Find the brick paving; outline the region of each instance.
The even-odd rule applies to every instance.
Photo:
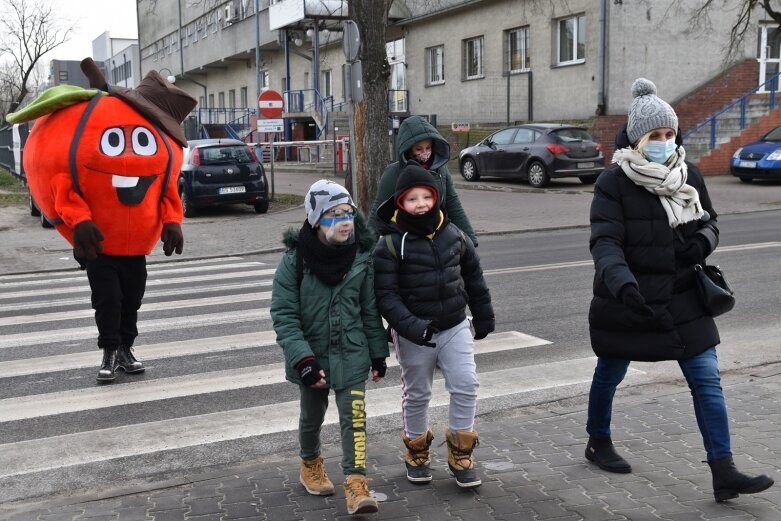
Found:
[[[459,489],[447,471],[446,450],[439,435],[434,441],[433,483],[418,486],[407,482],[398,433],[380,433],[369,440],[369,465],[372,490],[381,501],[378,515],[347,516],[342,488],[330,497],[309,496],[299,483],[296,453],[275,454],[246,467],[227,467],[207,475],[184,478],[177,483],[148,484],[142,487],[90,492],[86,495],[48,499],[0,508],[0,516],[13,521],[103,521],[258,521],[375,519],[413,521],[554,520],[558,521],[643,520],[687,521],[692,520],[781,520],[781,486],[718,505],[713,499],[710,476],[687,389],[682,381],[677,384],[658,384],[619,391],[614,409],[614,441],[633,466],[633,474],[607,474],[584,460],[585,397],[480,416],[476,425],[481,439],[475,453],[483,486],[469,490]],[[781,407],[781,365],[725,374],[723,382],[730,412],[735,460],[741,470],[781,477]],[[326,468],[337,486],[344,480],[339,470],[339,445],[323,445]]]

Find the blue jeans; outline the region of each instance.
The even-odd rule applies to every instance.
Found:
[[[704,442],[708,461],[732,456],[726,404],[721,386],[717,357],[715,348],[711,348],[698,355],[678,362],[691,391],[697,423]],[[598,439],[611,438],[610,428],[613,398],[617,387],[626,374],[630,361],[618,359],[598,358],[589,396],[587,428],[588,435]]]

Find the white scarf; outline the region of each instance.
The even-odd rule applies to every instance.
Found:
[[[670,227],[674,228],[681,224],[701,218],[704,214],[696,189],[687,183],[687,166],[685,162],[685,151],[682,146],[678,148],[677,157],[674,163],[670,166],[648,161],[639,151],[628,147],[615,151],[612,162],[620,165],[627,177],[637,185],[658,196],[667,215]]]

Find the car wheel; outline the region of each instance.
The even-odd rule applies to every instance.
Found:
[[[739,177],[740,181],[746,183],[751,183],[753,180],[753,178],[749,177]]]
[[[255,212],[259,214],[264,214],[268,211],[269,205],[268,199],[264,201],[253,205]]]
[[[33,199],[31,195],[29,195],[29,205],[30,215],[34,217],[38,217],[42,214],[41,213]]]
[[[598,175],[589,175],[587,176],[582,176],[579,178],[582,184],[586,185],[590,185],[595,183],[598,177]]]
[[[182,204],[184,216],[190,218],[197,216],[197,211],[187,195],[186,191],[183,187],[180,191],[180,196]]]
[[[48,228],[46,229],[54,228],[54,225],[49,222],[43,214],[39,212],[41,224],[42,228]]]
[[[549,184],[550,179],[542,162],[536,160],[531,162],[527,169],[528,181],[530,185],[536,188],[542,188]]]
[[[474,159],[468,158],[463,161],[461,168],[461,173],[463,178],[468,181],[473,182],[478,181],[480,177],[475,163]]]

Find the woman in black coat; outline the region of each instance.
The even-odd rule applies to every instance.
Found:
[[[715,346],[720,342],[717,327],[701,303],[697,291],[694,264],[702,264],[718,245],[717,215],[712,206],[703,178],[695,166],[685,161],[685,152],[680,141],[677,117],[671,106],[656,96],[656,87],[652,82],[640,77],[632,86],[633,101],[630,107],[627,126],[618,133],[613,164],[601,174],[597,182],[590,212],[591,230],[590,247],[595,265],[594,293],[589,312],[589,324],[592,347],[598,358],[589,396],[586,458],[604,470],[619,473],[631,473],[631,466],[616,451],[611,441],[610,426],[613,396],[631,361],[677,360],[691,390],[698,427],[702,435],[713,478],[714,495],[717,501],[735,498],[741,493],[755,493],[769,488],[774,481],[765,475],[750,477],[736,470],[732,457],[727,411],[721,384]]]

